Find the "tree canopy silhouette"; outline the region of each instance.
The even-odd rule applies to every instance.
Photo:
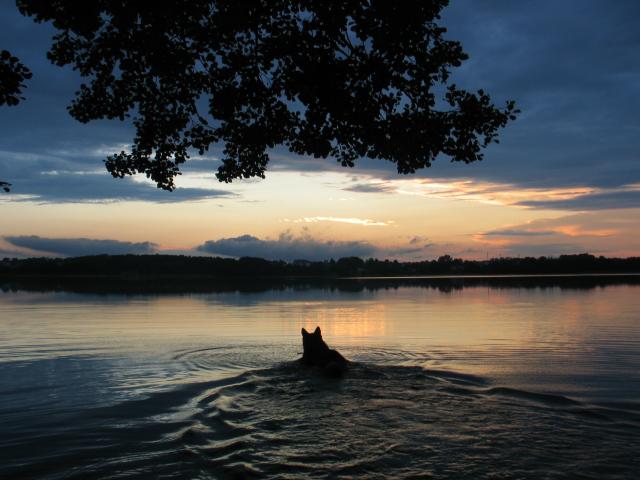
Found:
[[[498,109],[484,90],[469,92],[449,82],[450,71],[468,58],[458,41],[444,39],[445,29],[437,23],[448,0],[343,0],[336,2],[316,0],[175,0],[168,2],[128,2],[108,0],[16,0],[20,12],[40,22],[50,21],[58,31],[47,57],[57,66],[72,65],[85,79],[68,109],[73,117],[84,123],[96,119],[132,119],[136,132],[131,151],[111,155],[105,160],[107,169],[115,178],[142,172],[164,189],[173,190],[175,177],[193,150],[202,155],[213,145],[222,144],[224,155],[216,176],[227,183],[237,178],[263,177],[269,160],[268,150],[280,145],[297,154],[334,158],[344,166],[353,166],[358,158],[384,159],[395,163],[399,173],[408,174],[429,166],[440,153],[456,161],[470,162],[482,159],[482,149],[497,139],[497,132],[518,113],[512,100]]]
[[[0,50],[0,105],[14,106],[24,99],[21,95],[24,86],[24,82],[32,76],[31,71],[19,61],[19,59],[6,50]],[[5,181],[0,181],[0,189],[9,193],[11,184]]]
[[[32,74],[29,69],[25,66],[14,56],[8,50],[0,50],[0,106],[6,105],[10,106],[14,106],[24,99],[21,95],[24,86],[24,81],[31,78]]]

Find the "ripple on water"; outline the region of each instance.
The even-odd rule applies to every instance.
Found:
[[[13,445],[5,443],[5,452],[25,451],[27,445],[33,457],[11,460],[4,470],[14,475],[50,478],[283,478],[322,477],[396,478],[437,477],[480,479],[487,478],[631,478],[640,468],[638,459],[640,410],[613,404],[593,406],[563,396],[537,393],[493,385],[485,378],[456,372],[396,364],[353,363],[343,380],[328,379],[291,361],[266,368],[255,368],[263,360],[244,354],[252,368],[214,381],[189,383],[110,406],[86,409],[67,419],[67,427]],[[237,370],[242,366],[234,361],[233,346],[228,350],[205,349],[179,352],[175,357],[196,369],[219,368],[221,355]]]

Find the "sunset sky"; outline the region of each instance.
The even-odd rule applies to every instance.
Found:
[[[488,0],[453,0],[442,16],[450,38],[460,40],[471,58],[452,75],[456,84],[471,89],[485,88],[498,105],[513,98],[523,113],[500,134],[500,143],[489,146],[482,162],[464,166],[439,157],[433,167],[411,176],[398,176],[392,163],[362,159],[353,169],[340,167],[335,161],[297,157],[284,150],[273,150],[266,178],[221,185],[215,177],[220,150],[187,162],[175,192],[160,191],[143,176],[113,180],[101,162],[107,155],[128,148],[134,133],[130,125],[116,121],[99,121],[83,125],[71,118],[65,110],[81,82],[76,72],[52,66],[45,58],[53,29],[19,15],[12,1],[0,1],[0,49],[8,49],[34,71],[21,106],[0,108],[0,179],[13,183],[11,194],[0,194],[0,257],[44,255],[63,256],[103,253],[177,253],[201,255],[258,256],[277,259],[324,259],[351,255],[412,260],[431,259],[443,254],[468,258],[581,253],[614,256],[640,256],[640,2],[595,0],[536,1]]]

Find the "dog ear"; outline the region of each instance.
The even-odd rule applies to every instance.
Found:
[[[321,331],[319,326],[317,326],[314,332],[315,335],[321,335]]]
[[[303,328],[302,327],[301,332],[303,336],[308,335],[310,334],[305,330],[307,329]]]

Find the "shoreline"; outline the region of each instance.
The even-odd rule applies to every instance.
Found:
[[[379,280],[423,280],[492,279],[516,279],[573,278],[629,277],[640,277],[640,272],[579,272],[577,273],[532,273],[460,274],[406,275],[379,275],[351,276],[323,275],[232,275],[210,274],[159,274],[127,273],[111,274],[107,273],[97,274],[56,274],[40,273],[16,274],[0,273],[0,280],[23,279],[52,279],[126,279],[131,280],[156,279],[160,280],[183,279],[228,280],[333,280],[337,281],[350,280],[360,281]]]

